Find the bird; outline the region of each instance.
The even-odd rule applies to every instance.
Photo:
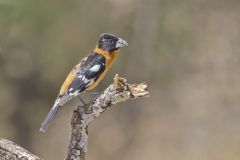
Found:
[[[126,41],[118,36],[108,33],[102,33],[99,37],[97,44],[94,50],[89,53],[86,57],[80,60],[78,64],[74,66],[63,83],[53,106],[46,117],[42,123],[40,128],[40,132],[46,132],[50,122],[51,122],[57,113],[60,108],[66,103],[75,97],[79,96],[81,93],[89,91],[95,88],[104,77],[109,69],[110,69],[118,54],[120,49],[121,48],[128,45]],[[80,99],[85,105],[84,101],[80,97]]]

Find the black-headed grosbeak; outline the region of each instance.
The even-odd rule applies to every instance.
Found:
[[[126,41],[115,35],[107,33],[102,33],[99,38],[99,40],[94,51],[90,52],[87,57],[83,58],[71,71],[62,85],[58,96],[52,108],[43,122],[41,126],[40,131],[45,132],[49,124],[56,114],[60,107],[73,98],[77,96],[84,91],[92,89],[96,87],[101,80],[102,80],[106,73],[110,68],[116,57],[119,52],[120,48],[125,46],[128,44]]]

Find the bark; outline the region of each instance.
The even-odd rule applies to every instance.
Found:
[[[125,101],[130,99],[134,99],[144,97],[149,97],[149,93],[147,90],[147,86],[145,83],[135,84],[128,84],[126,79],[119,77],[117,74],[114,78],[114,82],[104,91],[92,100],[92,102],[85,106],[79,106],[74,110],[73,115],[71,122],[71,128],[72,126],[71,132],[70,143],[68,148],[68,152],[66,160],[84,160],[87,152],[88,139],[88,135],[87,128],[90,122],[100,115],[109,108],[120,102]],[[10,141],[0,138],[0,160],[43,160],[26,150],[20,146]]]
[[[43,160],[28,151],[20,146],[8,140],[0,138],[0,160]]]
[[[93,100],[91,103],[85,106],[79,106],[74,111],[71,123],[71,128],[72,126],[71,133],[70,142],[69,146],[68,153],[66,160],[84,160],[87,152],[88,144],[88,134],[87,130],[89,123],[99,116],[105,111],[112,106],[120,102],[125,101],[129,99],[134,99],[142,97],[149,97],[149,93],[147,90],[147,86],[145,83],[135,84],[127,84],[126,79],[119,77],[117,74],[114,78],[114,82],[108,88],[95,98]]]

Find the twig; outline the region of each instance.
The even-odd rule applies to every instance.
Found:
[[[0,138],[0,160],[43,160],[28,151],[20,146],[8,140]]]
[[[92,121],[107,109],[117,103],[130,99],[134,99],[144,97],[149,97],[149,93],[147,90],[147,86],[145,83],[135,84],[128,84],[125,78],[122,78],[117,75],[115,75],[113,84],[112,84],[103,92],[95,98],[94,98],[92,102],[86,106],[78,106],[74,112],[72,117],[71,126],[72,127],[71,132],[70,142],[67,155],[66,160],[84,160],[87,152],[88,138],[88,134],[87,130],[88,124]]]

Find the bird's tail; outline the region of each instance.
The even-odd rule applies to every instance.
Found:
[[[61,106],[62,105],[60,105],[57,103],[56,102],[48,114],[47,117],[46,117],[41,125],[40,132],[45,132],[47,129],[49,124],[53,119],[57,113]]]

